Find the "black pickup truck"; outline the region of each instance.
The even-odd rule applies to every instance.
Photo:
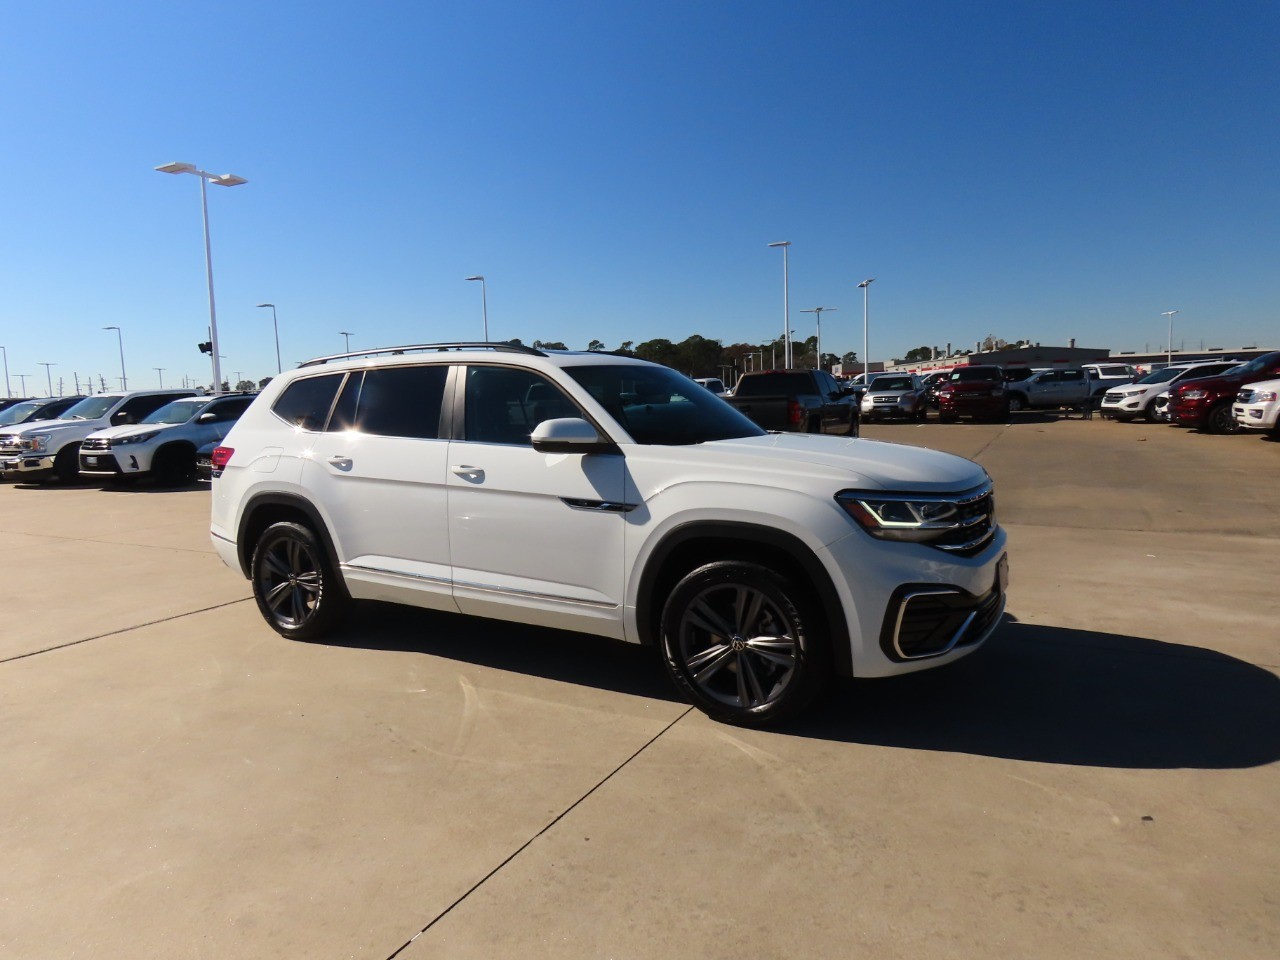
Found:
[[[766,430],[838,434],[852,436],[858,435],[859,407],[852,391],[841,387],[833,377],[823,370],[762,371],[744,374],[739,380],[731,396],[724,399]]]

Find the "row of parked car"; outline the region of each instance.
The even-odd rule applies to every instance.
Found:
[[[1124,421],[1142,418],[1150,422],[1163,422],[1213,433],[1233,433],[1245,430],[1264,431],[1280,437],[1280,351],[1261,355],[1247,362],[1219,361],[1169,365],[1125,386],[1109,390],[1103,399],[1101,410],[1104,416]]]
[[[204,395],[188,389],[109,392],[85,397],[37,398],[18,401],[0,401],[0,479],[39,482],[54,476],[64,482],[83,477],[122,481],[148,476],[165,485],[181,485],[196,480],[201,462],[207,464],[213,449],[253,400],[250,394]]]

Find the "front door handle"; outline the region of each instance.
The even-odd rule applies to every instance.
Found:
[[[449,468],[454,475],[473,482],[483,482],[485,475],[484,469],[478,467],[466,465],[456,465]]]
[[[350,470],[353,464],[351,458],[335,455],[327,459],[328,464],[340,470]]]

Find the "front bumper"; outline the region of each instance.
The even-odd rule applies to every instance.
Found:
[[[1143,409],[1143,395],[1119,396],[1108,393],[1103,397],[1100,408],[1103,415],[1139,415]]]
[[[1240,403],[1233,404],[1232,410],[1234,418],[1239,425],[1247,429],[1264,430],[1275,430],[1280,419],[1280,403],[1270,402],[1244,404]]]
[[[1175,402],[1171,400],[1166,409],[1168,414],[1169,422],[1175,425],[1194,427],[1200,426],[1207,412],[1209,404],[1202,400],[1185,401]]]
[[[94,452],[90,453],[81,453],[79,457],[79,470],[81,474],[91,476],[103,476],[112,477],[121,475],[123,472],[115,456],[108,452]]]
[[[29,477],[53,472],[54,456],[44,456],[37,454],[17,455],[7,454],[0,458],[0,473],[6,478]]]
[[[966,396],[940,395],[938,409],[940,415],[979,417],[992,417],[1003,414],[1008,401],[1005,396],[991,396],[988,391],[987,396]]]

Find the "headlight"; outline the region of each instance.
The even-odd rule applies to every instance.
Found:
[[[151,440],[161,432],[158,430],[141,433],[110,439],[109,444],[112,447],[137,443]]]
[[[1255,391],[1253,394],[1252,402],[1268,402],[1275,401],[1280,396],[1280,392],[1274,391]]]
[[[947,538],[953,542],[945,549],[964,549],[988,537],[995,526],[994,508],[990,482],[963,494],[938,495],[885,494],[854,491],[841,492],[836,497],[837,501],[868,534],[883,540],[918,542],[936,541]],[[972,530],[972,537],[964,532]]]
[[[46,451],[53,435],[31,435],[21,439],[21,448],[28,451],[42,453]]]
[[[1196,388],[1185,391],[1181,394],[1181,398],[1185,400],[1195,400],[1204,399],[1209,396],[1209,391],[1200,388]]]

